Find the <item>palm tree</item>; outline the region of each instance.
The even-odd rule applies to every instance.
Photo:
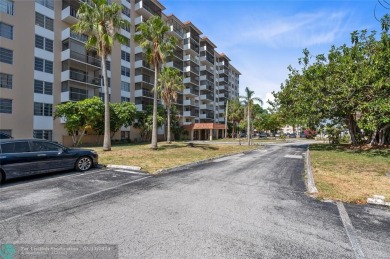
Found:
[[[139,25],[137,31],[141,33],[135,35],[134,39],[145,51],[147,60],[150,65],[154,67],[155,71],[154,75],[154,89],[158,89],[157,88],[158,74],[163,63],[165,63],[167,56],[173,56],[174,51],[176,47],[177,41],[173,36],[168,36],[167,33],[169,31],[169,27],[165,23],[159,16],[152,16],[149,20]],[[157,90],[154,91],[153,110],[153,124],[151,146],[152,149],[157,149]]]
[[[123,44],[129,40],[119,33],[121,27],[130,26],[129,22],[121,18],[120,12],[122,7],[116,3],[108,4],[107,0],[92,0],[87,2],[82,3],[77,13],[78,23],[73,26],[73,30],[78,33],[84,33],[88,35],[88,38],[86,44],[86,49],[97,49],[97,52],[101,59],[104,87],[104,103],[105,107],[104,118],[104,134],[103,151],[111,151],[110,124],[110,118],[109,97],[106,62],[107,56],[111,53],[114,42],[117,41]]]
[[[172,101],[177,101],[177,91],[182,91],[184,87],[183,82],[183,78],[180,74],[180,71],[174,68],[170,67],[165,67],[161,70],[159,81],[158,90],[164,102],[164,105],[167,110],[167,143],[171,143],[171,115],[170,110],[171,112]]]
[[[250,145],[251,134],[251,112],[254,102],[255,101],[259,102],[262,106],[262,102],[263,103],[261,99],[253,96],[254,95],[254,91],[250,90],[247,86],[245,89],[245,96],[240,96],[241,99],[243,99],[243,103],[245,104],[247,111],[246,110],[247,120],[247,133],[248,145]]]
[[[235,138],[237,136],[236,131],[237,125],[243,118],[243,107],[238,97],[234,99],[229,101],[228,110],[228,120],[232,122],[233,124],[233,130],[232,134]]]

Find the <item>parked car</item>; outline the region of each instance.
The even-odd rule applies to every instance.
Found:
[[[246,138],[247,134],[246,136],[246,133],[241,132],[239,135],[240,138]]]
[[[300,136],[300,138],[306,138],[306,137],[304,133],[301,133]]]
[[[24,176],[74,169],[80,171],[85,171],[98,164],[98,154],[93,150],[70,148],[61,145],[55,142],[41,139],[0,139],[0,182],[5,180]]]
[[[14,138],[10,135],[3,132],[0,132],[0,139],[11,139]]]
[[[267,134],[265,133],[260,133],[259,136],[259,138],[267,138]]]
[[[289,136],[289,138],[295,138],[298,136],[294,133],[290,133]]]

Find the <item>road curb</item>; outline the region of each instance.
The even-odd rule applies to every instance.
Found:
[[[313,174],[311,164],[309,147],[308,146],[305,157],[306,163],[306,169],[307,189],[309,194],[314,194],[318,193],[318,191],[315,185],[314,177]]]

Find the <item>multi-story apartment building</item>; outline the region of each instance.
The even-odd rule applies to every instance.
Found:
[[[85,45],[87,36],[74,33],[71,27],[79,21],[76,16],[80,3],[88,0],[0,0],[0,130],[17,137],[33,137],[51,139],[68,144],[66,131],[61,119],[53,119],[53,112],[56,104],[81,100],[94,96],[103,97],[100,58],[94,50],[86,50]],[[184,90],[179,93],[176,103],[182,125],[208,122],[223,123],[226,101],[238,95],[240,73],[230,64],[230,60],[225,54],[216,52],[216,45],[206,37],[201,37],[202,33],[192,22],[183,22],[174,15],[163,14],[165,8],[158,0],[109,0],[122,5],[122,17],[131,23],[130,28],[121,28],[121,33],[129,39],[129,43],[124,45],[116,43],[107,61],[110,101],[115,102],[129,101],[135,103],[138,110],[145,110],[147,105],[153,104],[152,90],[154,81],[154,70],[146,61],[143,49],[134,42],[132,35],[135,35],[137,26],[154,15],[161,16],[166,22],[170,29],[169,33],[179,40],[173,57],[169,59],[166,65],[174,67],[183,72]],[[137,130],[122,127],[120,138],[138,138]]]

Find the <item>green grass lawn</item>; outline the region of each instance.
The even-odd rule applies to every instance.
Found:
[[[158,145],[158,150],[150,150],[150,144],[130,144],[114,146],[112,147],[112,151],[104,152],[101,147],[91,147],[99,153],[99,163],[102,164],[130,165],[135,166],[140,166],[144,170],[153,173],[161,169],[169,168],[215,157],[227,154],[231,154],[255,149],[257,146],[250,146],[234,144],[230,145],[206,144],[200,144],[196,143],[193,147],[189,147],[187,143],[179,142],[174,142],[170,145],[160,141]]]
[[[352,149],[346,145],[314,144],[310,146],[311,161],[314,172],[315,183],[318,190],[318,198],[323,199],[329,199],[355,203],[366,203],[368,197],[375,195],[381,195],[385,196],[387,201],[390,201],[390,178],[385,174],[390,173],[390,148],[377,149],[357,148]]]

